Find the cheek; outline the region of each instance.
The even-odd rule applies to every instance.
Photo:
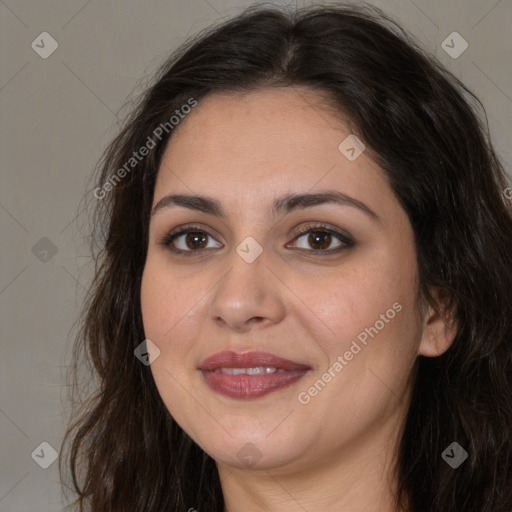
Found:
[[[365,298],[357,294],[341,294],[337,302],[339,306],[337,323],[332,323],[337,334],[332,337],[316,338],[317,343],[329,358],[301,388],[297,400],[309,415],[327,418],[324,423],[325,435],[334,439],[339,435],[340,425],[344,427],[347,438],[351,438],[367,426],[381,421],[404,403],[408,387],[408,381],[417,353],[420,337],[420,324],[417,319],[415,303],[398,288],[385,287],[380,289],[373,286],[371,297]],[[354,299],[360,296],[361,302]]]
[[[373,261],[367,262],[363,265],[359,264],[348,270],[343,270],[324,283],[323,287],[317,287],[308,293],[308,299],[330,329],[333,336],[325,337],[325,342],[331,351],[356,337],[377,322],[378,331],[389,330],[388,325],[397,323],[394,318],[400,316],[396,310],[405,308],[409,311],[413,310],[416,282],[414,269],[407,273],[408,266],[404,263],[401,270],[402,275],[398,275],[398,269],[392,261],[387,265],[385,259],[376,257]],[[364,334],[360,337],[364,342]]]
[[[382,388],[400,392],[404,387],[417,353],[421,336],[421,321],[418,316],[416,299],[418,286],[417,271],[414,251],[408,246],[400,251],[387,251],[367,259],[359,258],[359,263],[332,280],[327,287],[310,295],[312,303],[318,307],[324,321],[331,331],[328,335],[315,337],[318,344],[327,357],[321,371],[335,373],[338,384],[348,387],[352,392],[370,395]]]
[[[153,257],[149,254],[143,274],[141,285],[141,306],[145,335],[157,343],[165,346],[169,339],[173,338],[172,333],[178,331],[182,323],[187,321],[188,316],[193,316],[195,307],[200,301],[204,291],[196,286],[198,279],[179,277],[170,272],[167,264],[155,256]]]
[[[218,279],[218,275],[212,272],[188,272],[180,267],[172,268],[165,256],[149,254],[143,274],[141,285],[141,308],[145,336],[158,346],[161,352],[157,361],[151,365],[152,369],[164,368],[174,375],[181,376],[196,369],[197,351],[200,347],[200,340],[205,339],[204,332],[205,326],[208,321],[208,302],[211,296],[211,291]]]
[[[187,403],[187,397],[181,395],[182,389],[180,385],[186,382],[188,368],[191,364],[189,354],[191,349],[190,340],[194,338],[198,327],[197,316],[198,296],[190,284],[190,280],[185,281],[165,271],[165,266],[158,265],[148,257],[148,261],[142,277],[141,290],[141,307],[145,337],[151,340],[160,350],[159,356],[150,366],[156,385],[169,411],[174,415],[180,404]]]
[[[189,367],[187,355],[190,349],[190,337],[194,335],[194,328],[198,328],[196,307],[204,292],[199,290],[195,291],[190,278],[185,281],[165,271],[165,265],[160,264],[149,256],[143,274],[141,286],[141,306],[145,336],[158,346],[161,355],[149,366],[158,391],[167,409],[180,426],[194,436],[194,425],[187,420],[194,412],[194,403],[190,393],[194,394],[193,390],[187,389]]]
[[[157,273],[150,263],[147,263],[142,277],[141,288],[141,309],[145,336],[153,341],[161,348],[161,342],[166,323],[165,319],[169,308],[169,302],[173,300],[165,292],[166,285],[165,282],[165,277],[158,279]],[[172,307],[169,311],[173,311]]]

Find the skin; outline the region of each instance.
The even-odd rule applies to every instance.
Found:
[[[435,356],[447,350],[454,338],[455,328],[418,301],[418,272],[411,225],[382,172],[365,150],[355,161],[349,161],[337,147],[352,132],[342,115],[326,108],[318,94],[305,88],[291,87],[260,90],[242,95],[213,94],[203,99],[177,128],[164,154],[155,187],[153,206],[169,193],[200,194],[218,199],[227,213],[225,219],[176,205],[159,209],[151,218],[147,259],[142,279],[141,302],[145,334],[162,352],[150,366],[159,392],[172,417],[217,463],[226,504],[224,512],[269,510],[340,512],[394,511],[393,496],[396,484],[393,472],[397,443],[410,400],[411,370],[418,355]],[[311,372],[293,385],[256,399],[233,399],[212,391],[197,368],[203,359],[222,350],[244,351],[263,350],[311,367]],[[334,191],[349,195],[368,206],[380,220],[348,205],[322,204],[272,217],[271,204],[275,199],[289,193]],[[397,302],[403,308],[356,353],[306,405],[297,396],[311,388],[348,349],[361,332],[373,325]],[[355,244],[329,256],[323,254],[300,231],[320,222],[350,235]],[[158,242],[170,231],[189,223],[198,224],[209,236],[204,250],[182,236],[174,241],[175,247],[195,254],[180,256]],[[256,239],[263,252],[249,264],[235,250],[248,235]],[[256,454],[251,464],[236,455],[242,448]],[[327,239],[328,250],[345,245],[334,236]]]

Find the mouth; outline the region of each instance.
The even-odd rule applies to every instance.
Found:
[[[291,385],[302,378],[311,370],[310,366],[302,364],[264,352],[237,353],[229,351],[225,351],[213,355],[203,361],[198,368],[201,372],[207,385],[214,391],[232,398],[245,399],[257,398]]]

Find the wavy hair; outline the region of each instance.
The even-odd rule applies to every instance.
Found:
[[[224,502],[216,464],[173,420],[158,393],[150,369],[134,357],[134,350],[145,338],[140,307],[140,289],[148,242],[148,228],[156,176],[165,146],[173,138],[168,119],[192,98],[200,104],[202,97],[218,92],[243,92],[278,86],[304,86],[327,96],[334,109],[349,120],[382,170],[413,227],[420,281],[418,293],[437,308],[429,290],[440,287],[450,301],[442,313],[457,318],[458,330],[452,346],[440,357],[418,357],[415,364],[412,394],[395,468],[398,478],[397,506],[413,512],[505,512],[512,509],[512,217],[504,169],[493,147],[484,110],[476,96],[382,11],[369,5],[352,6],[310,7],[292,11],[259,5],[190,39],[161,67],[98,164],[96,184],[102,195],[94,204],[92,238],[101,250],[93,252],[95,270],[80,318],[70,369],[73,409],[62,444],[59,467],[64,481],[68,470],[77,510],[99,512],[222,511]],[[454,470],[442,458],[443,451],[455,440],[470,454],[467,460]],[[126,165],[138,149],[151,140],[152,149],[127,171]],[[95,383],[93,391],[81,389],[78,373],[86,367],[86,381]],[[164,136],[156,137],[155,128],[166,125]]]

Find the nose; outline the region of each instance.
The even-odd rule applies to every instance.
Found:
[[[209,311],[209,319],[222,328],[230,329],[240,332],[246,332],[257,327],[261,328],[278,323],[284,318],[285,314],[284,292],[282,283],[268,265],[268,260],[265,256],[265,250],[253,263],[248,263],[234,250],[226,267],[228,269],[219,282],[211,296]]]

